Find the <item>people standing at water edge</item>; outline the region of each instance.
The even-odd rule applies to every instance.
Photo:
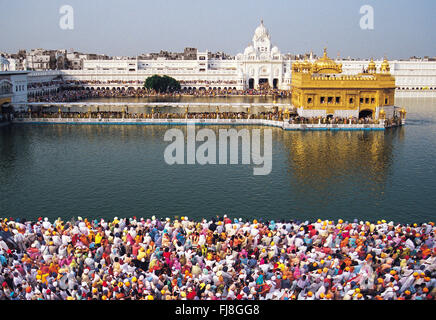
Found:
[[[272,88],[255,90],[256,89],[238,90],[229,88],[227,89],[220,89],[214,90],[210,88],[198,90],[186,89],[169,93],[160,93],[142,88],[115,88],[104,87],[104,85],[121,84],[128,84],[128,82],[121,82],[117,81],[101,83],[98,81],[66,81],[61,88],[56,93],[36,94],[29,94],[28,102],[73,102],[93,98],[135,98],[158,97],[178,97],[182,96],[199,97],[214,97],[237,96],[274,96],[282,98],[289,97],[291,93],[286,90],[270,89]],[[91,88],[84,88],[88,85],[100,85],[103,87]],[[29,84],[29,89],[39,84]]]
[[[191,221],[186,217],[171,219],[116,218],[112,221],[81,219],[65,222],[59,219],[53,222],[40,218],[35,222],[18,219],[5,219],[1,220],[0,245],[0,300],[81,300],[100,299],[104,300],[127,299],[158,300],[330,300],[435,300],[436,264],[435,228],[433,222],[412,225],[381,221],[375,223],[359,221],[274,221],[231,219],[225,216],[211,220]]]
[[[48,110],[44,110],[34,111],[30,109],[26,111],[20,111],[13,114],[14,118],[19,119],[29,118],[36,119],[51,119],[55,118],[68,119],[77,119],[84,118],[101,120],[104,119],[233,119],[237,120],[248,119],[260,119],[278,121],[284,121],[292,124],[378,124],[379,120],[368,117],[363,118],[351,117],[302,117],[295,114],[286,114],[278,110],[274,110],[266,112],[253,113],[243,112],[190,112],[186,113],[178,112],[161,112],[157,109],[151,108],[151,113],[129,113],[125,111],[88,111],[84,110],[80,112],[74,111],[74,112],[66,110],[62,111],[59,107],[58,111]],[[384,123],[389,126],[393,125],[397,126],[401,124],[401,118],[396,117],[392,119],[385,119]]]

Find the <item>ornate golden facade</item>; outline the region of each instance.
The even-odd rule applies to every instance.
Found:
[[[300,115],[306,117],[315,116],[362,117],[371,117],[378,120],[381,111],[382,116],[393,114],[394,107],[395,79],[390,73],[389,64],[385,58],[378,73],[373,59],[369,64],[367,70],[356,75],[342,75],[342,65],[337,63],[328,57],[325,48],[323,57],[312,63],[307,60],[293,63],[292,90],[292,105],[297,108]]]

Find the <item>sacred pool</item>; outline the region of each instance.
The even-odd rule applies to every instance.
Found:
[[[272,130],[272,169],[269,175],[253,176],[253,165],[168,165],[164,160],[164,152],[168,144],[163,137],[170,126],[95,125],[14,124],[0,128],[0,205],[3,216],[31,218],[44,215],[52,220],[58,217],[148,217],[154,215],[161,217],[188,216],[194,219],[226,214],[232,217],[244,218],[263,217],[267,219],[353,219],[374,221],[384,219],[399,222],[427,221],[434,218],[436,172],[435,168],[436,142],[432,138],[436,132],[436,99],[396,99],[396,106],[407,108],[407,125],[382,131],[287,131],[279,128],[258,126],[231,126],[236,129],[261,130]],[[255,98],[249,101],[231,97],[230,102],[264,103],[272,101]],[[139,102],[134,99],[104,99],[105,102]],[[207,126],[215,132],[229,126]],[[186,132],[186,126],[171,126]],[[195,102],[206,102],[199,98]]]

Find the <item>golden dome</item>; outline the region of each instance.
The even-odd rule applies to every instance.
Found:
[[[312,65],[308,60],[304,60],[301,64],[301,68],[304,70],[310,70],[312,66]]]
[[[389,63],[386,58],[385,58],[381,65],[381,71],[384,72],[388,72],[390,71],[390,67]]]
[[[368,66],[368,72],[373,73],[377,72],[376,71],[376,65],[373,59],[371,57],[371,60]]]
[[[307,60],[303,60],[305,61],[297,61],[292,64],[293,73],[294,72],[302,72],[305,70],[310,71],[312,64]]]
[[[312,71],[315,73],[342,73],[342,66],[341,64],[337,64],[334,60],[330,59],[327,55],[327,50],[325,47],[323,57],[317,60],[313,65]]]
[[[299,72],[300,66],[300,62],[296,61],[297,62],[293,62],[292,65],[292,71],[295,72]]]

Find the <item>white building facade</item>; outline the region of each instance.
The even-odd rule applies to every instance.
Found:
[[[179,81],[183,89],[193,90],[206,89],[233,89],[237,90],[258,89],[267,85],[271,88],[276,88],[282,90],[291,90],[291,85],[293,60],[284,58],[279,49],[272,43],[270,34],[262,21],[255,31],[250,44],[243,52],[230,59],[210,58],[209,51],[197,52],[190,60],[161,58],[151,59],[133,59],[121,58],[109,60],[96,60],[86,59],[86,56],[68,56],[77,60],[77,70],[80,64],[80,70],[42,71],[30,71],[29,76],[29,93],[36,93],[59,89],[61,81],[81,81],[84,88],[105,88],[109,89],[120,88],[142,88],[146,79],[154,74],[171,76]],[[436,96],[436,61],[395,61],[389,61],[392,75],[396,78],[396,97],[406,97]],[[354,74],[359,73],[368,66],[369,61],[336,60],[337,63],[342,63],[343,74]],[[39,63],[49,64],[49,56],[44,56],[41,50],[32,52],[36,60],[28,61],[35,70],[41,67]],[[383,59],[375,62],[379,69]],[[48,83],[41,86],[37,83]]]
[[[403,61],[393,60],[389,62],[391,74],[395,77],[396,83],[396,97],[436,97],[436,61],[415,60]],[[337,63],[342,63],[344,74],[354,74],[362,72],[363,68],[367,68],[369,61],[350,61],[346,60],[340,61],[338,59]],[[379,61],[375,61],[377,68],[379,69],[382,62],[381,60]]]
[[[271,87],[286,90],[290,89],[291,77],[291,60],[284,60],[277,46],[272,45],[270,34],[263,24],[263,20],[256,30],[252,40],[252,44],[245,49],[243,54],[241,53],[236,56],[236,61],[237,69],[243,78],[244,84],[244,88],[253,89],[259,88],[260,85],[267,84]]]
[[[0,107],[17,104],[27,103],[28,99],[27,86],[27,71],[0,71]]]
[[[50,55],[46,53],[47,52],[43,49],[32,49],[31,52],[26,55],[26,59],[25,64],[27,70],[33,70],[38,71],[49,70],[50,68]]]
[[[127,60],[83,60],[83,70],[64,70],[64,80],[76,80],[109,85],[104,87],[112,87],[115,81],[122,81],[130,83],[132,87],[142,87],[146,78],[155,74],[172,76],[181,83],[182,88],[189,89],[234,89],[238,90],[253,89],[259,89],[262,85],[283,90],[289,90],[291,81],[291,60],[284,60],[278,48],[272,45],[270,34],[262,22],[255,31],[251,44],[241,53],[232,59],[209,59],[209,51],[197,52],[196,60],[170,60],[163,58],[148,60],[133,59]]]

